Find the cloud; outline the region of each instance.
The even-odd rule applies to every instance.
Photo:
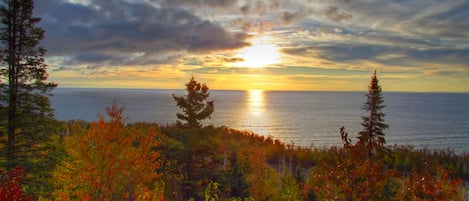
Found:
[[[103,54],[96,52],[98,53],[79,53],[67,60],[68,61],[63,63],[66,65],[74,65],[87,64],[92,63],[93,65],[112,66],[144,66],[151,65],[153,66],[161,64],[168,64],[172,63],[177,62],[184,56],[179,53],[168,52],[162,53],[157,55],[149,56],[144,53],[135,53],[122,55],[112,54]]]
[[[39,25],[46,29],[46,36],[42,43],[48,51],[47,57],[61,57],[49,65],[52,70],[71,77],[72,73],[91,75],[98,72],[112,75],[119,72],[145,72],[164,67],[173,77],[184,76],[190,71],[208,75],[267,74],[278,76],[287,75],[291,77],[341,77],[335,73],[369,77],[369,69],[375,68],[393,72],[401,72],[425,76],[453,77],[457,75],[469,76],[467,60],[469,56],[469,11],[469,0],[437,0],[393,1],[371,0],[367,1],[341,0],[321,1],[313,0],[96,0],[35,0],[35,14],[43,19]],[[272,67],[257,69],[227,67],[231,63],[239,63],[242,59],[235,56],[238,49],[248,46],[250,38],[262,35],[270,36],[283,53],[282,62]]]
[[[469,58],[469,50],[465,49],[440,48],[436,49],[412,49],[408,48],[366,44],[349,44],[344,46],[340,44],[331,44],[320,46],[307,46],[295,48],[287,48],[282,51],[287,54],[313,59],[318,58],[329,62],[329,64],[322,64],[317,67],[326,68],[332,66],[343,68],[340,72],[347,73],[343,70],[356,68],[361,69],[383,69],[387,71],[397,72],[409,72],[429,75],[431,74],[436,75],[434,72],[445,72],[438,75],[446,75],[449,77],[469,76],[469,70],[465,58]]]
[[[249,14],[250,6],[248,5],[244,5],[240,7],[240,11],[241,11],[243,15],[245,15]]]
[[[85,62],[98,61],[102,59],[116,59],[116,57],[128,57],[131,53],[142,52],[150,57],[157,54],[174,51],[184,51],[196,53],[240,48],[247,45],[246,40],[247,35],[243,33],[229,33],[222,27],[214,23],[200,18],[186,10],[175,8],[158,8],[142,2],[133,3],[116,0],[111,3],[107,1],[95,0],[89,5],[77,4],[56,0],[40,0],[35,3],[38,5],[36,14],[42,17],[41,27],[46,29],[46,37],[41,44],[47,48],[49,56],[64,55],[76,55],[75,59]]]
[[[184,65],[188,65],[197,67],[206,66],[224,66],[230,63],[235,63],[244,61],[244,59],[243,58],[235,57],[227,55],[202,55],[198,56],[195,56],[185,57],[182,59]]]
[[[469,30],[469,14],[469,3],[466,2],[462,4],[455,4],[443,5],[437,9],[433,9],[433,12],[425,13],[419,15],[412,19],[401,24],[402,30],[408,30],[409,33],[421,35],[422,36],[436,38],[436,37],[449,40],[463,40],[467,41],[467,38],[469,38],[469,32],[466,30]]]
[[[219,8],[230,8],[236,5],[237,2],[232,0],[151,0],[151,2],[157,3],[157,4],[165,6],[172,6],[179,7],[183,5],[188,6],[202,7]]]
[[[305,18],[308,14],[307,12],[300,11],[296,12],[286,11],[282,11],[279,17],[281,22],[285,24],[291,24],[301,20]]]
[[[467,0],[446,0],[404,1],[387,1],[371,0],[369,1],[352,1],[345,3],[338,2],[322,5],[329,7],[323,11],[331,19],[335,19],[341,22],[345,22],[353,27],[359,27],[363,29],[384,30],[395,32],[404,35],[410,35],[432,39],[455,40],[463,40],[469,36],[469,32],[463,31],[469,29],[469,21],[464,19],[469,18],[469,14],[467,11],[469,7]]]
[[[323,10],[324,15],[329,19],[335,22],[342,22],[347,21],[353,18],[354,17],[350,14],[340,11],[338,7],[334,6],[330,6]]]
[[[350,69],[328,68],[319,67],[297,66],[290,66],[288,67],[266,67],[261,69],[243,68],[238,67],[234,68],[222,67],[201,67],[196,69],[186,70],[189,72],[203,74],[225,74],[223,75],[231,74],[235,75],[240,74],[246,75],[253,74],[274,75],[279,76],[306,75],[318,75],[333,76],[352,75],[361,76],[370,74],[370,71],[357,69]]]

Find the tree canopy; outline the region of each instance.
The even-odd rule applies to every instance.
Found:
[[[214,102],[205,100],[210,96],[209,89],[205,83],[204,84],[198,83],[192,75],[188,83],[186,83],[186,87],[187,95],[183,96],[175,96],[173,93],[173,97],[176,102],[177,106],[182,109],[182,113],[176,113],[178,119],[177,124],[178,126],[186,128],[198,128],[202,127],[201,121],[207,118],[210,118],[214,110]]]
[[[56,182],[56,188],[55,197],[60,200],[159,200],[162,195],[158,190],[159,186],[157,180],[160,175],[156,172],[159,167],[159,153],[153,150],[158,144],[155,130],[151,129],[148,133],[144,133],[125,126],[124,119],[122,116],[123,109],[114,104],[113,106],[106,109],[107,114],[110,120],[106,122],[103,117],[100,117],[97,122],[92,122],[89,130],[85,133],[74,133],[65,140],[66,150],[69,157],[60,164],[56,169],[54,173],[54,178]]]

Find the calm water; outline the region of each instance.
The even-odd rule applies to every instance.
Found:
[[[361,116],[366,115],[361,108],[366,99],[365,92],[298,92],[260,91],[217,91],[212,90],[210,99],[215,100],[215,111],[211,119],[203,123],[218,126],[225,125],[229,127],[244,130],[250,130],[259,134],[272,136],[285,142],[303,146],[315,146],[320,147],[340,144],[339,127],[345,126],[350,135],[354,136],[361,128]],[[387,144],[412,145],[417,148],[444,149],[449,147],[457,153],[469,153],[469,94],[435,93],[385,93],[384,98],[386,106],[384,110],[386,123],[391,127],[385,131]],[[147,90],[125,89],[56,89],[51,100],[57,119],[62,120],[81,119],[89,121],[96,121],[98,114],[105,114],[105,107],[111,105],[113,101],[125,107],[125,115],[129,118],[129,122],[143,121],[150,122],[156,122],[163,125],[172,124],[176,121],[176,112],[180,111],[175,105],[171,94],[184,95],[184,90]]]

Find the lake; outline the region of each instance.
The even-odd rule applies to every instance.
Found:
[[[215,111],[210,120],[203,121],[204,125],[224,126],[242,130],[248,130],[262,135],[271,136],[284,142],[302,146],[328,147],[341,144],[339,128],[344,126],[354,142],[356,134],[361,130],[361,117],[367,114],[361,109],[366,99],[365,92],[322,92],[300,91],[233,91],[211,90],[209,100],[215,100]],[[457,153],[469,153],[469,93],[403,93],[391,92],[383,94],[386,107],[382,110],[386,114],[385,122],[389,125],[389,129],[385,130],[387,144],[411,145],[417,148],[442,149],[451,148]],[[171,95],[185,95],[185,90],[112,89],[81,89],[59,88],[54,91],[51,101],[57,119],[62,120],[82,119],[88,121],[95,121],[99,115],[105,114],[105,108],[115,101],[120,105],[125,107],[124,115],[128,118],[128,122],[156,122],[161,125],[166,125],[175,123],[177,119],[175,114],[180,111]]]

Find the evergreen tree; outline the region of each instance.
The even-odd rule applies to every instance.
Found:
[[[376,71],[374,71],[368,90],[368,94],[366,94],[367,100],[362,109],[368,112],[368,116],[362,117],[363,121],[362,124],[363,130],[358,133],[359,140],[358,144],[365,147],[369,158],[371,158],[373,154],[373,151],[380,150],[382,149],[385,143],[384,135],[383,130],[388,129],[388,125],[384,123],[384,118],[385,114],[381,110],[385,107],[380,85],[376,76]]]
[[[232,167],[230,169],[227,176],[228,180],[228,181],[225,182],[230,185],[230,191],[231,197],[247,198],[250,196],[249,189],[249,185],[246,180],[244,170],[243,170],[239,161],[238,156],[235,152],[232,152],[230,158],[230,163]]]
[[[208,88],[204,82],[204,84],[198,83],[195,79],[192,75],[188,83],[186,83],[187,96],[175,96],[173,93],[173,97],[177,104],[183,111],[183,113],[177,113],[177,119],[178,117],[177,126],[184,128],[199,128],[203,126],[200,121],[210,117],[214,110],[214,106],[213,101],[205,101],[209,96]],[[180,122],[184,120],[186,122]]]
[[[49,94],[57,85],[46,82],[48,76],[44,59],[45,49],[38,46],[44,35],[44,30],[36,26],[40,19],[33,17],[33,0],[3,0],[0,4],[0,92],[0,143],[2,150],[0,166],[11,169],[19,165],[23,167],[28,174],[34,172],[36,173],[28,176],[29,182],[28,188],[37,187],[39,180],[33,181],[35,177],[41,177],[44,182],[46,176],[40,173],[47,171],[47,165],[51,166],[46,158],[50,153],[47,146],[42,143],[50,141],[49,136],[50,131],[47,127],[53,119],[53,112],[50,106]],[[38,188],[30,191],[39,192]]]

